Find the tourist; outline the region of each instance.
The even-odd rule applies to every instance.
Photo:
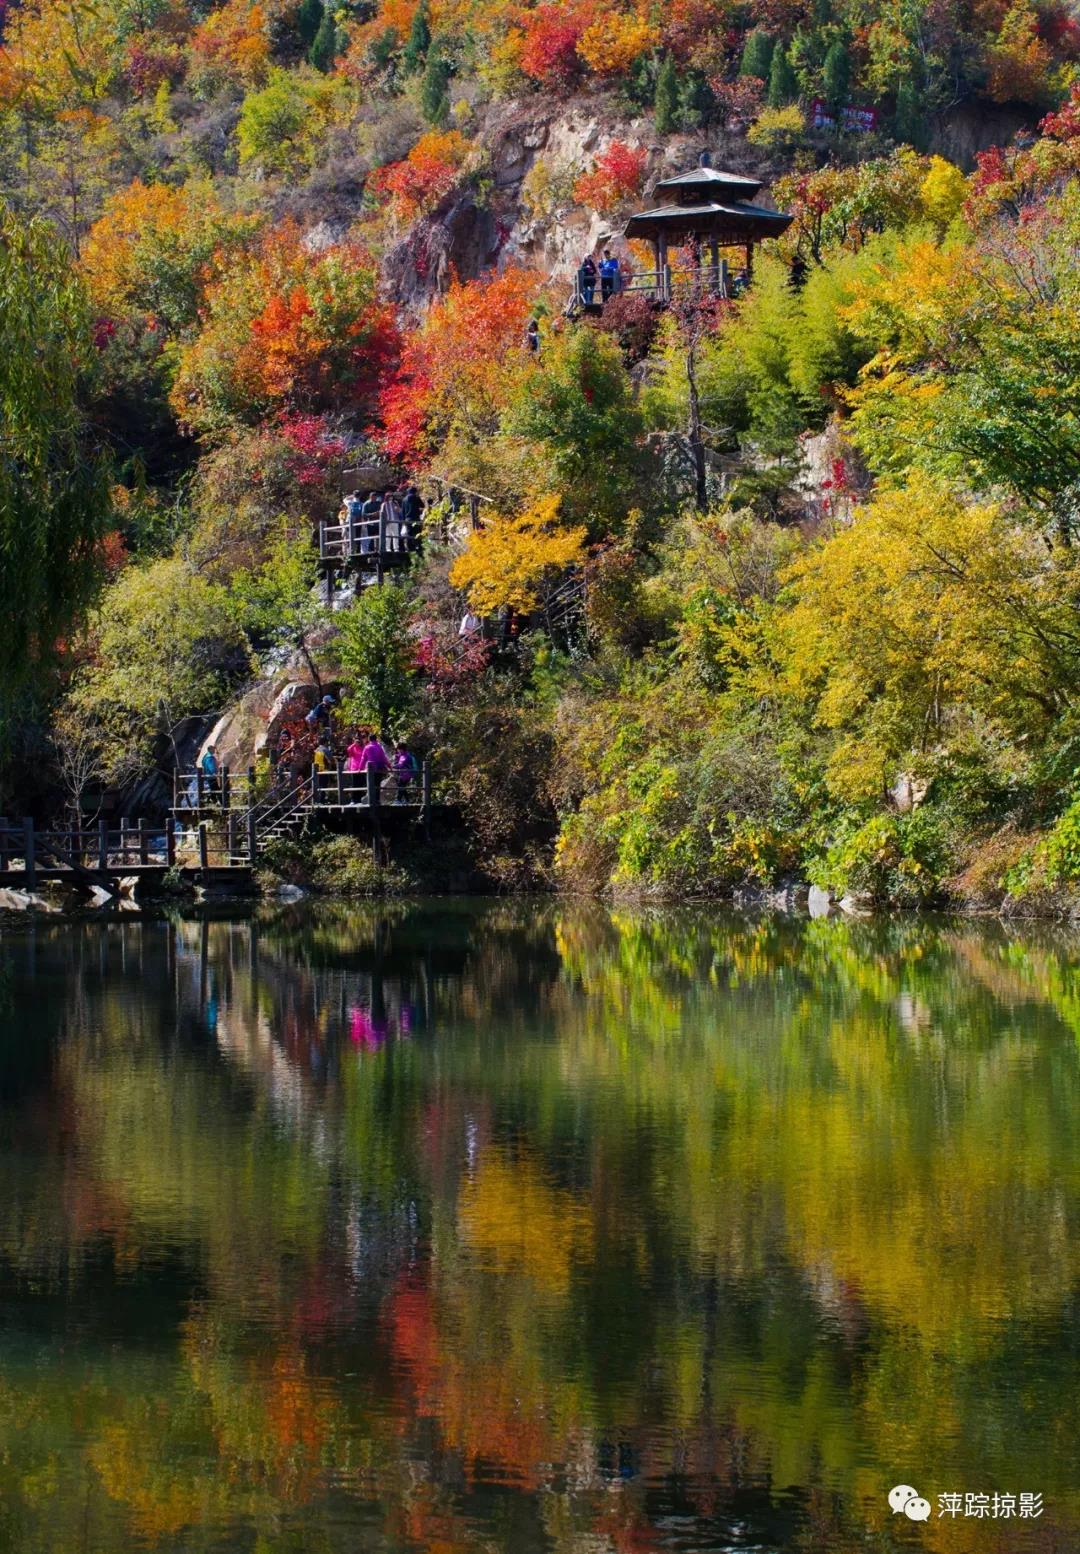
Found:
[[[385,493],[379,512],[380,528],[384,550],[388,552],[396,552],[400,547],[401,523],[401,511],[396,492],[391,489]]]
[[[604,303],[620,290],[621,278],[619,260],[611,254],[610,250],[605,250],[599,269],[601,284],[601,298]]]
[[[326,694],[307,714],[304,720],[307,727],[313,731],[323,729],[329,731],[332,726],[332,710],[335,703],[332,695]]]
[[[360,553],[365,555],[373,552],[377,546],[377,530],[380,507],[378,492],[371,491],[362,505],[360,514],[362,529]]]
[[[414,783],[419,774],[419,764],[414,756],[408,749],[404,741],[398,741],[396,745],[393,767],[398,786],[397,802],[401,803],[405,802],[408,788]]]
[[[410,552],[419,548],[422,525],[423,504],[416,486],[410,483],[404,487],[401,505],[403,523],[407,548]]]
[[[540,333],[539,320],[534,317],[528,324],[525,335],[525,347],[532,354],[539,355],[540,349]]]
[[[361,753],[361,761],[360,770],[365,773],[376,772],[379,786],[383,780],[390,772],[390,763],[385,749],[375,734],[371,733]]]
[[[211,744],[207,747],[200,761],[200,765],[206,791],[213,794],[218,792],[220,784],[220,770],[215,746]]]
[[[326,739],[324,737],[315,749],[313,760],[313,769],[316,775],[328,772],[334,768],[334,755]]]
[[[586,306],[592,305],[597,281],[597,266],[591,254],[586,254],[579,269],[578,275],[579,287],[582,300]]]
[[[479,617],[474,614],[471,609],[467,608],[459,625],[458,635],[461,640],[470,640],[478,636],[482,630],[482,623]]]
[[[346,789],[352,802],[356,801],[363,786],[359,779],[359,775],[363,770],[363,759],[364,743],[358,730],[356,730],[346,752],[344,771],[346,775]]]

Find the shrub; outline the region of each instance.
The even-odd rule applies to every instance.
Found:
[[[783,107],[767,107],[762,109],[746,136],[750,143],[771,151],[790,148],[804,135],[806,128],[805,116],[796,104]]]
[[[609,214],[639,197],[642,190],[649,153],[642,147],[633,147],[621,141],[613,141],[597,158],[592,169],[579,177],[574,186],[573,195],[579,204],[591,206],[602,214]]]

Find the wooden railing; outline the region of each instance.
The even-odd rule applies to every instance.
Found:
[[[405,519],[393,520],[380,516],[347,518],[333,522],[321,522],[319,526],[320,560],[325,563],[340,564],[353,561],[375,567],[388,561],[392,564],[403,562],[419,548],[418,536],[411,534]]]
[[[172,825],[122,821],[118,827],[110,827],[103,818],[96,827],[37,828],[31,818],[12,823],[0,818],[0,873],[20,869],[28,886],[33,888],[39,868],[54,872],[58,869],[77,874],[88,873],[117,875],[129,868],[173,866],[176,858],[176,838]]]
[[[743,274],[733,275],[725,261],[718,264],[679,268],[667,265],[658,270],[637,271],[615,277],[615,285],[603,286],[600,276],[592,288],[583,287],[580,273],[576,276],[570,304],[571,308],[600,303],[615,295],[630,292],[646,295],[659,303],[668,303],[675,297],[699,291],[704,294],[725,298],[740,295],[747,283]]]

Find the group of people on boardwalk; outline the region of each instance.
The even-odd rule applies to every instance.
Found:
[[[318,740],[312,753],[309,740],[287,726],[280,731],[274,757],[275,784],[288,787],[309,786],[313,798],[332,802],[338,793],[337,772],[341,772],[341,791],[347,803],[366,803],[370,771],[377,774],[383,802],[407,803],[420,776],[420,764],[404,740],[392,741],[374,731],[356,728],[339,734],[334,727],[334,698],[327,693],[304,718],[305,733],[314,732]],[[333,775],[333,785],[327,780]]]
[[[350,528],[350,551],[355,554],[375,556],[382,549],[383,553],[410,554],[420,549],[424,504],[415,485],[406,483],[398,487],[381,490],[357,490],[346,495],[338,514],[339,521]]]
[[[578,281],[582,301],[587,305],[592,305],[598,282],[602,303],[623,289],[623,274],[619,259],[609,249],[605,249],[598,265],[591,253],[586,254],[579,268]]]

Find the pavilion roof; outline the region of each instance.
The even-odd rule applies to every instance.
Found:
[[[750,176],[733,173],[707,166],[700,166],[685,172],[659,181],[654,188],[656,193],[671,191],[677,199],[698,193],[705,199],[732,198],[739,200],[752,199],[762,187],[761,181]]]
[[[692,205],[676,204],[661,206],[635,214],[628,221],[624,229],[625,237],[654,236],[664,232],[713,236],[733,242],[742,242],[780,236],[792,222],[792,215],[738,200],[721,203],[715,199]]]

